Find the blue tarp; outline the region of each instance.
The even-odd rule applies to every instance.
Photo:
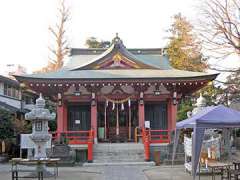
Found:
[[[193,128],[193,134],[192,161],[192,171],[193,179],[195,179],[198,164],[201,150],[201,148],[204,136],[204,132],[206,128],[239,128],[240,126],[240,112],[224,106],[223,105],[220,105],[216,106],[212,106],[204,108],[204,109],[191,117],[187,119],[177,123],[176,126],[174,143],[173,156],[173,161],[175,156],[175,155],[179,137],[180,131],[182,129],[189,128]]]

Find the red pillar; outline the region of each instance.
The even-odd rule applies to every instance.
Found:
[[[60,133],[67,130],[67,106],[64,104],[60,105],[62,106],[57,106],[57,132]]]
[[[93,103],[92,101],[91,108],[91,127],[94,131],[94,142],[97,143],[97,103],[95,102]]]
[[[68,130],[68,126],[67,128],[68,124],[68,109],[66,104],[64,104],[63,107],[64,111],[62,112],[64,113],[63,116],[64,114],[63,118],[64,116],[63,121],[63,130],[66,131]]]
[[[88,161],[89,163],[93,162],[93,136],[92,131],[91,129],[88,141],[87,145],[88,143]]]
[[[64,117],[64,107],[62,106],[58,106],[57,109],[57,138],[60,138],[60,134],[63,130],[63,125],[64,119],[63,121]]]
[[[175,105],[173,104],[173,100],[171,99],[169,99],[168,104],[168,129],[172,131],[174,130],[176,126],[177,110],[177,105]]]
[[[144,104],[143,100],[141,100],[139,101],[138,110],[139,123],[139,127],[141,128],[144,128],[145,126],[145,115]]]

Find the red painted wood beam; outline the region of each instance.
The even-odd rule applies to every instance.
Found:
[[[64,131],[64,122],[63,124],[64,120],[64,106],[58,106],[57,109],[57,132],[60,133]],[[60,138],[60,134],[57,134],[57,138]]]
[[[91,127],[93,131],[94,129],[94,142],[97,142],[97,103],[96,101],[94,106],[92,103],[91,108]]]
[[[172,131],[174,130],[176,126],[177,110],[177,105],[175,105],[174,106],[173,101],[174,100],[170,99],[168,101],[168,128],[171,132]]]
[[[145,124],[144,126],[145,122],[145,116],[144,103],[142,105],[139,100],[138,111],[139,125],[140,128],[144,128]]]

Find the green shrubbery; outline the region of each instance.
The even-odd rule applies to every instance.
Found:
[[[9,111],[2,109],[0,109],[0,140],[4,140],[9,139],[14,137],[14,118],[13,113],[12,115]]]

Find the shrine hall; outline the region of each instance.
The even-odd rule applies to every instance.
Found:
[[[117,36],[113,39],[109,48],[86,48],[84,49],[72,48],[70,54],[69,61],[59,70],[55,72],[16,76],[17,80],[24,84],[31,89],[55,100],[57,105],[57,135],[64,134],[68,134],[69,143],[74,144],[80,144],[84,142],[83,136],[78,134],[88,133],[92,129],[94,143],[109,142],[109,143],[120,142],[136,142],[139,135],[142,129],[148,128],[152,133],[151,143],[157,142],[160,143],[170,141],[169,135],[175,128],[178,102],[184,96],[189,95],[203,87],[216,78],[217,74],[211,74],[203,72],[195,72],[179,70],[172,68],[165,48],[127,49],[121,39]]]

